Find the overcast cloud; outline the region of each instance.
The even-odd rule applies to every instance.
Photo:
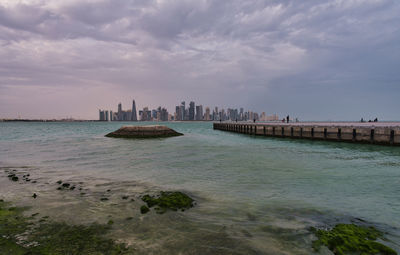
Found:
[[[95,119],[99,108],[116,110],[117,103],[122,102],[124,108],[129,108],[134,97],[139,107],[148,106],[152,108],[163,104],[172,112],[181,100],[191,101],[211,107],[242,107],[260,112],[275,113],[311,120],[347,120],[376,117],[388,120],[400,120],[400,2],[395,0],[346,0],[324,1],[316,0],[256,1],[240,0],[236,1],[206,0],[181,1],[147,0],[0,0],[0,118],[60,118],[68,116]]]

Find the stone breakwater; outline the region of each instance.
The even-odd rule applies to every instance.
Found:
[[[165,126],[157,125],[149,125],[147,126],[124,126],[117,130],[106,135],[106,137],[123,138],[156,138],[165,137],[180,136],[184,134],[177,132],[174,130]]]
[[[216,130],[220,130],[232,132],[263,136],[287,138],[307,139],[333,141],[374,144],[389,145],[400,145],[400,122],[395,122],[387,123],[383,122],[379,123],[325,123],[321,122],[305,123],[240,123],[225,122],[221,123],[213,123],[213,128]]]

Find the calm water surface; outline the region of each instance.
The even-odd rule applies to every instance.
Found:
[[[311,226],[328,227],[340,222],[353,222],[372,225],[386,232],[390,240],[387,244],[400,252],[400,148],[327,142],[304,141],[257,137],[212,130],[212,123],[165,123],[185,136],[164,139],[136,140],[107,138],[103,136],[128,122],[92,123],[0,123],[0,167],[28,167],[44,185],[18,185],[2,178],[0,190],[5,199],[27,202],[26,195],[33,190],[40,192],[49,199],[37,202],[43,208],[52,209],[66,219],[68,215],[61,213],[65,209],[59,199],[51,199],[55,194],[53,183],[59,179],[74,181],[83,180],[92,190],[94,197],[103,195],[97,191],[101,185],[108,185],[122,194],[127,192],[138,193],[151,190],[182,190],[195,197],[198,205],[185,213],[143,216],[137,215],[136,230],[143,226],[137,222],[147,222],[146,236],[124,229],[125,224],[114,234],[126,242],[136,244],[140,241],[147,251],[163,251],[167,253],[198,254],[207,251],[211,254],[309,254],[312,236],[307,229]],[[111,210],[94,204],[89,195],[86,200],[63,194],[63,199],[71,204],[76,215],[87,210],[87,216],[98,214],[127,215],[130,209],[121,205]],[[169,230],[159,237],[160,227],[151,227],[150,224],[162,226]],[[148,243],[155,238],[163,241],[154,246]],[[182,242],[173,239],[180,237]]]

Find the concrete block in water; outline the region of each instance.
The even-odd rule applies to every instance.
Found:
[[[123,138],[154,138],[167,137],[180,136],[184,134],[177,132],[174,130],[165,126],[157,125],[151,125],[149,126],[124,126],[117,130],[106,135],[106,137]]]

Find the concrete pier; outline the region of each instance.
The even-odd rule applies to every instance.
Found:
[[[220,130],[239,133],[254,135],[286,138],[307,139],[333,141],[360,143],[387,145],[400,145],[400,122],[369,122],[365,123],[335,122],[313,122],[291,123],[269,123],[225,122],[219,123],[215,122],[212,127],[216,130]]]

